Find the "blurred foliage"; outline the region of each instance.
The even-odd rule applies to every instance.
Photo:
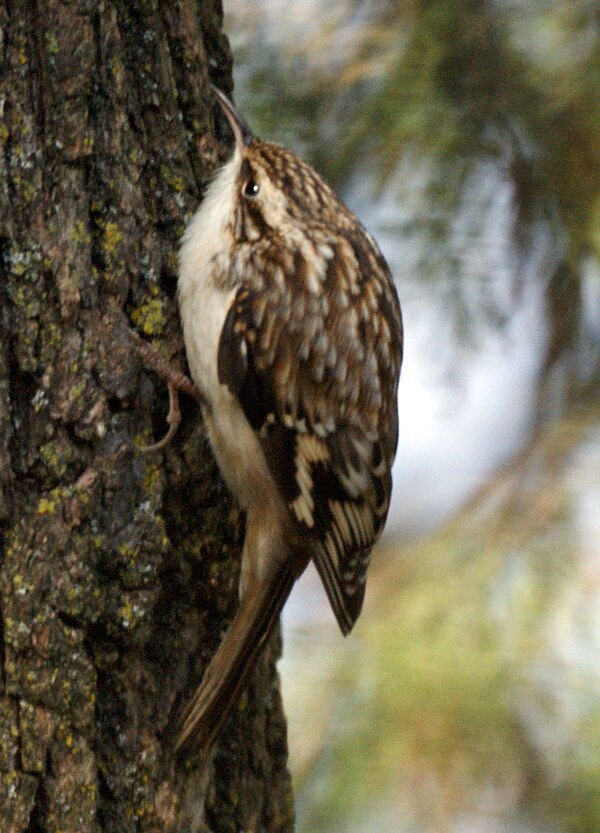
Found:
[[[365,830],[381,799],[396,801],[397,831],[408,830],[420,818],[423,831],[452,830],[462,814],[481,811],[481,795],[500,795],[497,820],[523,817],[571,833],[596,833],[600,826],[600,672],[597,665],[579,670],[561,655],[571,627],[585,637],[594,624],[581,614],[586,605],[600,602],[599,576],[583,576],[569,485],[574,451],[593,434],[600,450],[600,403],[599,399],[560,424],[547,430],[519,466],[506,471],[444,532],[400,554],[391,553],[386,566],[375,574],[365,618],[359,625],[360,654],[339,671],[331,685],[341,710],[336,716],[336,730],[324,735],[319,763],[300,787],[302,829],[326,831]],[[537,735],[538,721],[552,727],[549,746]],[[561,700],[573,685],[567,709]],[[354,692],[344,700],[339,691]],[[600,638],[588,633],[596,647]]]
[[[238,66],[243,65],[244,86],[252,116],[264,134],[295,146],[339,185],[359,157],[377,157],[380,184],[384,184],[407,149],[442,166],[434,198],[452,200],[459,194],[461,178],[477,154],[503,155],[509,145],[513,158],[513,172],[523,209],[543,198],[556,201],[572,237],[571,253],[576,256],[583,244],[600,251],[600,44],[598,9],[586,0],[394,0],[388,3],[355,4],[372,8],[362,21],[361,36],[342,58],[332,50],[329,63],[327,32],[306,42],[282,45],[248,43],[238,50]],[[350,3],[344,22],[351,25],[356,8]]]
[[[423,0],[408,3],[400,0],[392,8],[384,24],[408,37],[375,95],[365,99],[356,116],[344,154],[338,160],[343,169],[368,137],[382,159],[381,177],[383,182],[409,144],[418,147],[422,154],[439,159],[448,175],[448,195],[458,193],[456,175],[479,153],[501,154],[503,139],[510,142],[514,156],[514,175],[524,207],[543,198],[555,197],[572,236],[575,251],[584,243],[594,245],[598,252],[600,176],[600,40],[597,21],[593,21],[583,2],[554,3],[523,1],[508,8],[478,0]],[[576,60],[556,66],[552,60],[534,60],[529,49],[519,48],[512,33],[522,27],[525,18],[530,26],[552,17],[551,6],[557,19],[566,17],[571,31],[563,36],[575,39],[580,29],[594,27],[595,43],[588,47],[586,61]],[[578,6],[579,14],[564,15],[564,9]]]
[[[473,831],[595,833],[600,829],[600,403],[600,294],[597,290],[600,252],[600,8],[595,0],[306,0],[297,4],[266,0],[250,7],[241,0],[229,0],[240,104],[259,135],[290,145],[362,205],[387,251],[402,293],[419,288],[422,306],[440,306],[444,315],[431,335],[440,355],[450,317],[458,334],[444,371],[461,381],[461,349],[468,361],[486,327],[507,328],[528,284],[543,286],[541,317],[546,328],[530,423],[539,427],[536,440],[491,481],[459,518],[434,537],[390,553],[385,567],[371,566],[367,608],[344,655],[335,633],[335,661],[322,628],[305,634],[305,657],[315,678],[296,680],[305,685],[301,725],[291,732],[292,764],[298,763],[299,830],[333,833]]]

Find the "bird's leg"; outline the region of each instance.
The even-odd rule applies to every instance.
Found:
[[[142,360],[145,367],[152,370],[178,391],[183,391],[203,404],[205,398],[192,380],[185,374],[176,368],[154,347],[143,339],[135,330],[129,329],[129,335],[138,354]]]
[[[138,333],[133,330],[129,329],[129,335],[137,352],[146,368],[152,370],[167,383],[169,394],[169,411],[167,417],[169,428],[165,436],[159,441],[149,446],[140,446],[139,450],[146,452],[153,452],[163,448],[173,439],[181,420],[181,414],[178,395],[179,391],[183,391],[197,400],[202,404],[205,400],[198,388],[188,376],[176,368],[155,348],[150,344],[142,339]]]
[[[172,382],[167,381],[169,396],[169,411],[166,418],[169,425],[168,431],[162,439],[157,442],[150,445],[142,445],[138,446],[138,450],[144,453],[148,453],[157,451],[169,444],[175,435],[181,421],[181,412],[179,402],[178,390]]]

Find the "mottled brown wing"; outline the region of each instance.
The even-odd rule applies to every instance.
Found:
[[[390,471],[397,443],[397,388],[402,346],[402,333],[399,307],[387,266],[371,240],[363,232],[322,245],[318,255],[296,252],[293,265],[294,287],[282,283],[281,275],[291,272],[275,259],[269,262],[260,289],[239,288],[226,319],[219,344],[219,379],[237,396],[246,416],[260,439],[268,465],[298,531],[312,548],[316,564],[343,634],[350,631],[362,607],[370,551],[386,520],[391,489]]]

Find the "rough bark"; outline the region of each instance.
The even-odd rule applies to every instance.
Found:
[[[0,603],[0,829],[4,833],[128,833],[132,831],[286,831],[293,828],[285,732],[275,668],[279,640],[269,648],[211,763],[171,759],[172,730],[180,707],[197,682],[235,606],[239,547],[244,527],[217,474],[194,402],[184,402],[184,425],[171,447],[157,455],[142,455],[135,446],[164,432],[167,399],[163,384],[140,366],[123,326],[127,320],[169,354],[181,355],[175,299],[177,243],[186,213],[194,209],[223,149],[214,122],[207,77],[229,90],[231,58],[222,28],[221,0],[104,0],[0,0]]]

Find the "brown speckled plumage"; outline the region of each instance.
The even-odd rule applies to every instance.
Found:
[[[388,267],[374,240],[313,169],[286,149],[255,139],[225,98],[216,91],[236,136],[235,156],[217,178],[186,235],[181,253],[180,302],[188,359],[194,380],[207,400],[205,415],[213,446],[225,477],[248,513],[248,529],[243,558],[241,608],[186,714],[179,745],[193,741],[207,750],[248,675],[260,645],[266,639],[293,584],[310,559],[314,559],[342,632],[348,634],[361,611],[370,552],[386,520],[391,490],[391,469],[397,445],[397,388],[402,352],[402,326],[399,305]]]

